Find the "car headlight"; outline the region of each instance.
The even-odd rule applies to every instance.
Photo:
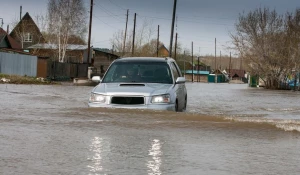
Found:
[[[92,102],[105,103],[106,100],[106,96],[99,94],[91,93],[91,95],[89,101]]]
[[[163,95],[153,96],[151,100],[151,103],[170,103],[170,95],[168,94]]]

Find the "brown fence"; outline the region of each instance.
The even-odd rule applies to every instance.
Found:
[[[63,63],[55,61],[52,61],[48,59],[43,59],[39,58],[38,61],[37,76],[51,79],[59,81],[62,80],[70,80],[74,78],[83,78],[87,77],[88,65],[89,64],[71,63]]]

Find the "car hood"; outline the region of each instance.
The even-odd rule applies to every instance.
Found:
[[[174,84],[167,84],[147,83],[135,83],[131,84],[127,83],[100,83],[99,85],[94,88],[93,92],[96,93],[104,94],[109,95],[135,95],[150,96],[154,95],[165,94],[169,92],[171,88],[173,88]]]

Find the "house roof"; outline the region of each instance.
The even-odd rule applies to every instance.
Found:
[[[21,49],[21,47],[11,36],[7,34],[5,30],[3,30],[0,26],[0,43],[4,41],[6,38],[7,40],[7,41],[10,46],[10,48],[15,49]]]
[[[10,33],[11,34],[15,32],[16,28],[20,25],[21,25],[21,22],[25,20],[30,20],[34,25],[34,26],[41,35],[43,39],[44,39],[44,38],[41,32],[40,31],[39,27],[38,27],[32,18],[27,11],[26,13],[22,18],[20,21],[14,28]]]
[[[13,49],[9,48],[0,48],[0,52],[13,53],[17,54],[30,55],[35,55],[28,52],[26,52],[22,50]]]
[[[159,49],[163,49],[167,50],[168,53],[169,51],[165,46],[164,44],[161,44],[158,49],[161,50]]]
[[[117,55],[113,54],[109,52],[109,49],[97,48],[91,48],[95,51],[97,51],[105,53],[116,57],[120,57]]]
[[[40,44],[36,44],[32,46],[28,47],[28,49],[58,49],[59,47],[59,45],[57,44],[41,43]],[[67,46],[67,50],[86,50],[88,47],[88,45],[82,45],[72,44],[68,44]]]
[[[235,69],[229,69],[231,70],[227,69],[225,70],[229,73],[230,71],[230,76],[233,77],[233,76],[240,77],[244,77],[245,73],[245,70]]]
[[[191,73],[195,74],[199,75],[197,74],[202,75],[209,75],[209,71],[202,71],[192,70],[194,71],[190,70],[186,70],[185,73],[188,74],[193,74]],[[184,71],[183,70],[183,72],[184,72]]]

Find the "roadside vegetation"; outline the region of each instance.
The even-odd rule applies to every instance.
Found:
[[[51,81],[47,79],[34,77],[22,76],[14,75],[0,74],[0,84],[38,84],[40,85],[59,84],[59,83]]]
[[[289,77],[298,78],[296,75],[300,68],[300,7],[293,12],[288,12],[285,14],[278,14],[275,10],[271,10],[267,8],[259,8],[247,13],[241,14],[235,26],[235,32],[231,34],[232,41],[234,48],[238,53],[240,57],[246,64],[251,75],[260,77],[264,81],[266,88],[275,89],[279,89],[282,83],[286,82]]]

